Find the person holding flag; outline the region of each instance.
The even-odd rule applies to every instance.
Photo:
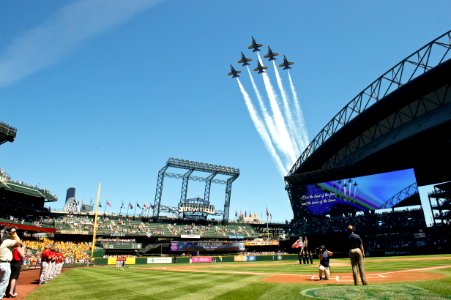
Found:
[[[298,237],[300,238],[296,240],[291,247],[295,249],[299,249],[298,252],[299,265],[303,263],[303,257],[304,251],[303,253],[304,243],[302,237]]]

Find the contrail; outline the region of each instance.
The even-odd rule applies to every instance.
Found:
[[[288,99],[288,97],[283,86],[282,80],[278,71],[278,69],[274,60],[273,61],[273,66],[276,77],[276,79],[279,89],[281,93],[285,117],[287,121],[288,128],[292,144],[293,144],[296,156],[297,158],[300,154],[300,150],[299,143],[298,139],[301,138],[298,136],[299,134],[296,130]]]
[[[263,141],[265,145],[271,156],[275,162],[278,170],[283,177],[288,171],[283,165],[272,143],[268,133],[263,124],[254,107],[250,97],[244,88],[238,77],[237,80],[241,92],[245,101],[246,106],[248,110],[252,121],[256,129]]]
[[[302,139],[301,149],[304,150],[309,145],[309,141],[308,134],[306,128],[305,122],[302,111],[299,104],[299,101],[290,73],[288,69],[288,76],[290,84],[291,91],[293,96],[293,100],[297,117],[296,119],[297,127],[301,133],[300,136]]]
[[[78,45],[89,39],[125,22],[152,6],[158,4],[161,0],[133,0],[129,1],[113,0],[81,0],[79,1],[65,1],[66,5],[39,25],[25,32],[19,37],[13,40],[0,55],[0,87],[5,86],[59,62],[66,55]]]
[[[283,140],[284,144],[283,152],[285,152],[288,157],[289,162],[291,166],[295,162],[297,158],[286,127],[284,122],[283,117],[278,105],[277,101],[277,97],[274,91],[274,89],[269,79],[268,75],[266,72],[262,73],[264,84],[266,89],[269,100],[270,106],[273,113],[276,127],[278,132]],[[257,53],[259,62],[263,65],[260,55]]]
[[[255,93],[257,97],[258,103],[262,113],[263,117],[263,119],[269,132],[271,139],[276,145],[277,149],[283,149],[283,145],[274,123],[273,119],[268,112],[266,106],[260,93],[256,85],[253,77],[251,72],[249,68],[247,68],[248,73]]]

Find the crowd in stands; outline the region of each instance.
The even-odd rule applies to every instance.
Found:
[[[419,229],[424,229],[426,226],[424,219],[423,210],[416,210],[393,212],[386,212],[378,214],[366,214],[351,216],[319,217],[314,219],[304,220],[298,220],[293,222],[291,232],[298,232],[295,236],[303,233],[310,234],[320,234],[325,235],[339,232],[343,232],[347,225],[352,224],[362,232],[369,234],[375,234],[387,232],[403,232],[416,231]]]
[[[66,265],[79,264],[84,264],[90,262],[90,253],[91,247],[90,243],[82,242],[79,243],[71,242],[54,241],[48,238],[44,238],[39,240],[23,240],[22,243],[26,246],[26,250],[24,259],[23,263],[25,268],[29,268],[41,264],[41,257],[42,253],[48,244],[52,249],[58,249],[64,256],[64,262]]]
[[[211,224],[205,225],[201,225],[193,223],[189,224],[165,223],[160,223],[146,222],[139,220],[135,220],[132,218],[113,218],[106,216],[100,216],[97,222],[97,234],[101,234],[113,236],[137,236],[141,235],[152,236],[179,237],[182,235],[198,235],[205,238],[226,238],[230,236],[241,236],[244,238],[256,238],[259,234],[249,225],[238,224],[220,225],[215,225]],[[55,227],[57,232],[84,231],[92,233],[94,221],[93,216],[87,215],[82,215],[68,214],[54,220]]]
[[[54,225],[54,221],[52,218],[46,217],[36,217],[30,216],[29,218],[19,217],[7,214],[0,214],[0,221],[6,222],[14,226],[14,224],[18,224],[27,225],[38,227],[53,227]]]
[[[415,210],[394,211],[390,211],[378,213],[371,213],[356,215],[348,215],[328,217],[319,217],[308,220],[301,220],[293,221],[290,231],[291,235],[328,236],[334,236],[343,232],[347,225],[352,224],[365,239],[368,244],[366,248],[370,250],[411,248],[417,246],[423,246],[424,241],[415,236],[415,233],[425,232],[426,225],[422,209],[413,209]]]

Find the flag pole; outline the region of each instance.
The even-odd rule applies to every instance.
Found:
[[[98,211],[99,203],[100,199],[100,195],[101,187],[100,182],[98,185],[98,189],[96,205],[96,209],[94,221],[93,230],[93,238],[91,248],[91,258],[93,257],[93,253],[95,248],[96,236],[97,227]]]
[[[268,220],[269,214],[267,207],[266,209],[266,214],[267,228],[267,237],[269,241],[269,224]]]

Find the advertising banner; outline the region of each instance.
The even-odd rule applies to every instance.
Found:
[[[181,238],[192,239],[200,239],[200,235],[190,234],[186,235],[181,235]]]
[[[245,262],[247,259],[248,258],[244,255],[237,255],[239,256],[234,256],[234,261],[237,262]]]
[[[116,257],[108,257],[108,261],[107,264],[110,265],[115,265],[117,260]]]
[[[245,251],[244,241],[234,242],[218,242],[196,241],[172,241],[170,247],[171,251]]]
[[[192,258],[192,263],[211,263],[212,261],[212,257],[205,257],[195,256],[193,257]]]
[[[239,256],[234,256],[234,261],[237,262],[256,261],[256,256],[251,256],[241,255],[237,255]]]
[[[147,264],[165,263],[172,263],[173,261],[174,260],[170,257],[151,257],[147,258]]]
[[[134,257],[127,257],[126,259],[126,263],[127,265],[131,264],[135,264],[136,262],[136,258]]]

